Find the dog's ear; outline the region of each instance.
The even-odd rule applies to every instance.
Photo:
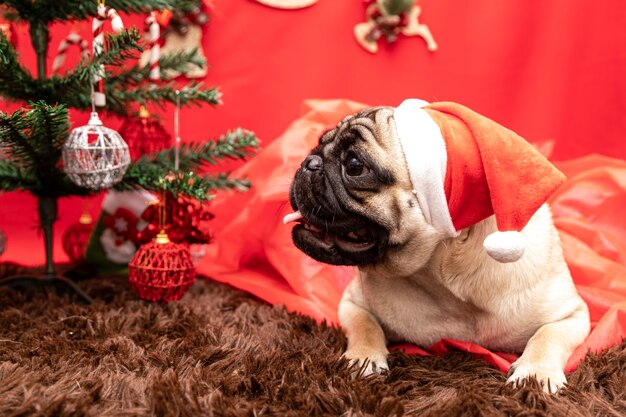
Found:
[[[523,254],[526,242],[519,233],[538,209],[565,180],[565,176],[531,145],[517,134],[493,121],[459,104],[447,102],[429,104],[423,101],[411,99],[404,102],[393,112],[399,139],[404,151],[416,195],[428,221],[451,237],[457,236],[459,231],[477,223],[494,214],[499,232],[486,238],[484,246],[490,256],[501,262],[517,261]]]

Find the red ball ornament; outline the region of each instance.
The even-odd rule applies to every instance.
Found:
[[[167,302],[180,299],[196,279],[195,269],[187,246],[171,242],[165,233],[160,233],[155,240],[140,247],[129,263],[129,281],[130,285],[140,298],[152,301],[162,301]]]
[[[62,246],[65,252],[72,262],[77,263],[84,261],[85,251],[94,227],[92,218],[87,212],[80,217],[78,222],[71,225],[64,233],[62,237]]]
[[[130,152],[131,158],[136,159],[144,155],[159,151],[170,147],[172,141],[171,136],[157,119],[152,116],[143,106],[139,112],[139,117],[128,117],[119,130],[120,135],[126,139]]]

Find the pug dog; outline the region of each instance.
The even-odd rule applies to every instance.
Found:
[[[529,218],[519,232],[510,232],[523,239],[524,249],[509,259],[495,259],[489,252],[487,239],[499,230],[500,220],[494,211],[505,205],[514,213],[525,201],[507,201],[508,192],[516,193],[518,188],[529,187],[529,201],[550,175],[556,176],[556,185],[545,186],[547,195],[562,182],[548,161],[540,162],[539,174],[533,177],[536,167],[525,168],[522,164],[541,156],[507,155],[500,167],[492,168],[485,185],[472,192],[473,185],[481,175],[467,179],[473,163],[465,158],[472,152],[462,147],[455,157],[449,152],[464,135],[471,135],[469,148],[478,149],[478,164],[494,165],[500,138],[493,139],[491,146],[480,143],[483,137],[498,136],[505,128],[459,105],[443,103],[440,110],[422,101],[408,113],[392,107],[370,108],[348,117],[320,137],[319,145],[311,151],[295,174],[290,190],[290,201],[294,211],[285,217],[285,223],[297,222],[292,231],[294,245],[314,259],[328,264],[357,266],[359,271],[344,292],[339,305],[339,323],[347,336],[348,346],[344,355],[365,375],[388,371],[387,343],[408,342],[427,348],[443,338],[472,342],[494,351],[522,353],[510,369],[507,382],[516,385],[528,377],[534,377],[542,384],[544,391],[554,393],[566,383],[564,368],[574,349],[583,342],[590,329],[588,309],[576,290],[564,259],[558,235],[543,195],[530,209]],[[486,206],[487,213],[451,231],[446,206],[453,206],[454,195],[463,195],[455,216],[463,218],[481,210],[474,207]],[[518,164],[524,186],[514,182],[499,188],[491,183],[502,177],[514,177]],[[452,130],[438,151],[431,152],[428,138],[441,135],[445,129]],[[432,183],[444,183],[453,190],[436,190],[432,198]],[[481,194],[505,193],[488,201]],[[409,132],[413,137],[406,139],[406,125],[417,126]],[[516,138],[503,141],[530,147]],[[445,220],[436,221],[443,206]],[[434,170],[434,181],[423,180]],[[474,125],[464,119],[479,119]],[[444,155],[444,162],[432,156]],[[507,130],[504,136],[515,134]]]

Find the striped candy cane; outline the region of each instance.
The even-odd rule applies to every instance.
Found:
[[[103,25],[107,19],[111,21],[112,28],[116,33],[120,33],[124,28],[122,20],[118,14],[114,9],[105,6],[104,1],[98,1],[97,13],[92,22],[93,43],[92,44],[94,58],[103,53],[104,47],[104,34]],[[99,107],[104,107],[106,104],[106,99],[104,91],[104,66],[100,66],[93,76],[93,82],[95,86],[94,98],[94,104]]]
[[[53,74],[58,73],[59,69],[64,65],[66,57],[67,50],[72,46],[78,46],[80,49],[82,58],[86,58],[89,56],[88,47],[88,42],[81,37],[76,31],[71,31],[65,39],[63,39],[59,45],[57,55],[54,60],[52,66],[52,70]]]
[[[154,82],[158,81],[160,78],[159,58],[160,54],[160,25],[158,21],[157,14],[154,10],[145,20],[146,26],[146,39],[150,48],[149,65],[150,70],[149,75],[150,80]]]

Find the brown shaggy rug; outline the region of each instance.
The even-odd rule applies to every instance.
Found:
[[[352,379],[346,361],[340,357],[346,342],[340,330],[264,303],[232,288],[201,278],[179,302],[159,304],[137,300],[124,278],[95,278],[81,281],[80,285],[98,300],[92,306],[79,305],[66,296],[40,290],[28,291],[0,288],[0,416],[189,416],[336,415],[521,416],[626,416],[626,343],[600,355],[590,355],[569,378],[569,386],[556,396],[543,395],[535,382],[517,390],[504,386],[505,376],[486,363],[457,351],[442,357],[410,357],[395,351],[390,356],[391,371],[386,376]]]

